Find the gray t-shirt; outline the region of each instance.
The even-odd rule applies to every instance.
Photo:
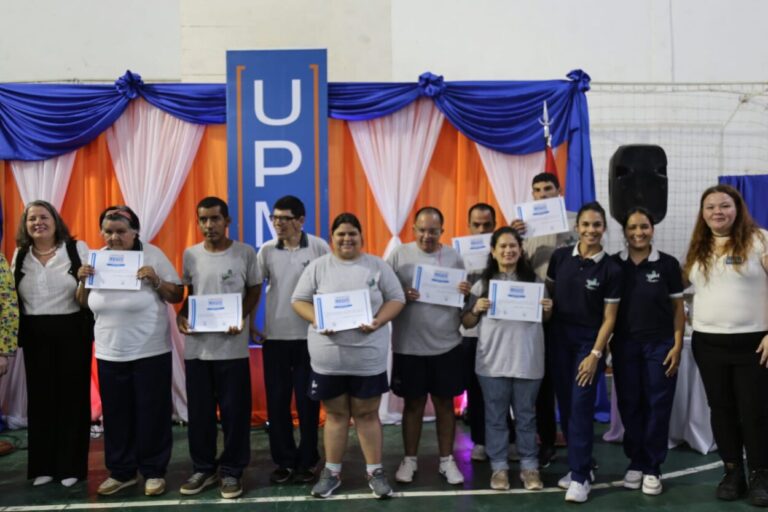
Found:
[[[573,230],[566,232],[530,238],[524,240],[524,250],[529,259],[536,274],[542,281],[546,281],[547,270],[552,253],[558,248],[573,245],[577,242],[579,238],[577,233],[573,228],[576,222],[576,214],[573,212],[567,212],[568,223]]]
[[[291,297],[302,273],[311,261],[330,252],[329,244],[317,237],[303,233],[298,247],[294,249],[285,248],[275,238],[262,245],[257,256],[260,281],[267,280],[266,299],[266,309],[264,333],[268,340],[302,340],[307,338],[307,322],[298,316],[291,306]]]
[[[364,254],[352,261],[343,260],[330,253],[312,261],[303,272],[291,298],[292,302],[303,301],[313,303],[313,295],[355,290],[367,288],[370,294],[372,311],[378,312],[383,303],[390,301],[405,302],[404,293],[395,275],[389,266],[381,259],[372,255]],[[328,335],[318,333],[310,324],[307,332],[308,346],[312,369],[319,374],[368,376],[381,374],[387,370],[389,346],[389,330],[384,326],[371,333],[366,334],[357,329],[343,331]]]
[[[192,286],[194,295],[237,293],[244,297],[247,288],[261,284],[258,274],[255,250],[250,246],[234,240],[232,245],[223,252],[208,252],[201,243],[186,249],[183,255],[183,284]],[[249,357],[248,343],[249,331],[247,323],[242,332],[236,335],[221,333],[198,333],[185,336],[185,359],[216,360],[240,359]],[[243,311],[244,316],[250,312]]]
[[[475,368],[476,374],[491,377],[506,377],[528,379],[542,379],[544,374],[545,352],[543,327],[541,323],[508,320],[490,319],[483,313],[478,324],[478,339]],[[465,311],[471,310],[478,298],[484,294],[483,281],[479,281],[473,285]],[[516,275],[499,273],[492,279],[503,280],[516,280]]]
[[[393,322],[393,334],[392,338],[393,352],[402,354],[428,356],[444,354],[458,345],[462,339],[459,331],[461,308],[416,302],[410,302]],[[463,260],[453,248],[443,245],[433,253],[427,253],[418,248],[414,241],[397,247],[389,256],[388,261],[395,272],[403,288],[412,287],[415,265],[422,264],[450,268],[464,268]]]

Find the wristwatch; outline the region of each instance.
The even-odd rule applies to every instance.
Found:
[[[594,349],[592,350],[591,351],[592,356],[593,355],[598,359],[602,358],[603,352],[595,349]]]

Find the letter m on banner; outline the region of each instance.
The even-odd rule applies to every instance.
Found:
[[[326,237],[328,221],[327,120],[327,51],[314,50],[260,50],[227,52],[227,120],[228,198],[232,220],[231,237],[257,247],[275,236],[269,217],[275,200],[285,195],[296,195],[306,206],[305,231]]]

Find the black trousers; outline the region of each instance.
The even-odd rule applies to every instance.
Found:
[[[112,478],[125,481],[135,477],[137,470],[145,478],[163,478],[171,455],[172,445],[171,417],[172,413],[171,385],[172,379],[172,361],[170,353],[124,362],[98,360],[99,384],[103,408],[105,464]]]
[[[28,477],[51,476],[57,479],[71,478],[86,479],[88,470],[88,454],[90,438],[90,384],[92,349],[92,341],[86,341],[83,318],[80,313],[67,315],[21,315],[21,337],[26,375],[28,398]]]
[[[248,358],[228,360],[202,360],[194,359],[185,361],[189,421],[188,430],[189,449],[195,472],[213,473],[218,470],[222,477],[230,476],[240,478],[250,461],[251,391],[250,366]],[[217,460],[217,405],[220,411],[223,436],[223,451]]]
[[[759,366],[759,354],[754,353],[766,332],[731,334],[715,334],[694,332],[692,340],[693,354],[699,368],[710,408],[712,428],[721,458],[726,463],[741,463],[743,450],[745,448],[750,469],[768,469],[768,368]]]
[[[311,400],[308,396],[311,369],[306,340],[267,340],[262,347],[262,353],[264,364],[264,383],[266,392],[269,427],[268,432],[272,459],[277,466],[288,468],[313,468],[319,461],[318,443],[319,401]],[[299,421],[300,440],[297,446],[294,436],[293,420],[291,410],[291,402],[294,397]]]

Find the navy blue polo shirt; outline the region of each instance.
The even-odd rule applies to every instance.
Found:
[[[547,273],[547,281],[554,286],[553,299],[554,303],[553,318],[556,322],[594,328],[599,328],[602,323],[605,303],[617,303],[621,300],[622,278],[621,267],[603,251],[588,258],[581,257],[578,252],[578,245],[556,249],[551,257]]]
[[[611,256],[621,266],[624,278],[624,287],[614,333],[617,340],[648,341],[658,341],[670,339],[674,336],[674,307],[672,301],[683,297],[682,277],[679,262],[672,256],[652,248],[649,257],[637,265],[629,258],[626,250]]]

